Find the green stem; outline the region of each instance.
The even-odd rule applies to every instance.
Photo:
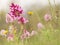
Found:
[[[50,0],[48,0],[49,5],[50,5],[51,14],[52,16],[52,10],[53,12],[52,8],[53,9],[51,5]]]
[[[56,6],[55,0],[54,0],[55,8]]]

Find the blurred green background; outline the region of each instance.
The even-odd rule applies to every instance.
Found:
[[[26,12],[31,11],[33,12],[33,14],[30,18],[28,15],[29,14],[25,14],[28,16],[26,17],[30,19],[30,21],[26,26],[27,29],[30,30],[29,28],[30,26],[33,30],[38,30],[37,25],[38,22],[40,22],[44,24],[45,28],[45,29],[40,30],[38,34],[39,35],[34,36],[31,38],[27,40],[27,44],[26,41],[23,45],[56,45],[60,45],[60,5],[52,6],[48,5],[50,6],[43,7],[45,8],[40,8],[38,9],[33,6],[30,7],[31,9],[28,8]],[[8,29],[9,24],[6,24],[5,19],[5,15],[8,13],[4,10],[1,10],[0,13],[0,30],[3,29]],[[22,43],[20,40],[19,44],[18,43],[17,41],[11,42],[10,43],[6,41],[7,40],[3,37],[0,37],[0,45],[21,45],[23,44]],[[52,20],[49,22],[44,21],[44,16],[46,13],[50,13],[52,16]],[[17,22],[14,22],[14,24],[18,29],[19,30],[20,30],[20,26],[21,25],[17,24]],[[58,16],[59,15],[57,20],[56,17],[57,13],[55,12],[58,12]],[[29,25],[30,24],[32,25]],[[29,26],[29,27],[28,27],[28,26]]]

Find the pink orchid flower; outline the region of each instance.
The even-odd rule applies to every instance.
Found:
[[[13,41],[14,37],[13,34],[9,34],[7,38],[8,41]]]
[[[26,30],[24,30],[23,33],[20,38],[23,40],[27,38],[30,38],[30,32],[29,32]]]
[[[26,37],[30,37],[30,32],[26,31],[28,30],[23,30],[25,31],[23,32]]]
[[[31,36],[33,36],[37,34],[38,34],[36,30],[35,32],[34,29],[31,33]]]
[[[22,17],[19,19],[18,18],[18,23],[27,24],[25,23],[29,22],[26,18]]]
[[[40,29],[44,28],[44,25],[42,23],[38,23],[37,25],[38,29]]]
[[[44,19],[46,21],[50,21],[52,17],[51,16],[50,14],[45,14]]]
[[[13,22],[13,18],[9,15],[6,15],[6,23]]]
[[[23,11],[20,6],[13,3],[12,3],[10,7],[10,13],[9,13],[11,16],[18,17],[23,13]]]

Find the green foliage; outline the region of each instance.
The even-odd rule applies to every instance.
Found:
[[[37,28],[37,24],[38,22],[42,22],[44,24],[45,28],[45,29],[40,30],[38,33],[38,35],[32,37],[23,41],[23,43],[20,39],[19,42],[16,36],[16,40],[12,42],[7,42],[7,41],[4,37],[3,39],[0,35],[0,45],[60,45],[60,13],[59,8],[58,10],[59,6],[55,7],[52,7],[52,11],[51,12],[50,7],[46,7],[38,10],[33,9],[32,11],[35,13],[30,17],[30,21],[26,26],[27,29],[30,30],[28,26],[29,23],[30,24],[32,25],[29,25],[31,29],[32,28],[34,30],[39,30]],[[3,11],[1,11],[0,14],[0,29],[7,29],[9,24],[6,24],[5,19],[5,15],[7,14]],[[51,13],[52,17],[52,20],[49,22],[45,22],[43,17],[45,17],[43,16],[47,13]],[[19,31],[20,29],[20,24],[19,26],[15,21],[15,25],[18,25],[16,27],[17,27]],[[55,16],[57,15],[56,11],[59,11],[59,12],[58,16],[59,15],[57,20]],[[29,17],[28,16],[28,18],[29,18]]]

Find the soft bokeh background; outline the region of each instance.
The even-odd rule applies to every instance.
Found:
[[[33,11],[34,14],[30,18],[31,21],[30,22],[31,24],[30,27],[32,27],[33,30],[39,30],[37,29],[37,24],[39,22],[43,23],[45,27],[45,29],[41,30],[40,31],[39,34],[36,37],[32,37],[31,39],[28,40],[28,43],[24,45],[60,45],[60,0],[49,0],[50,2],[48,2],[48,0],[0,0],[0,31],[1,29],[5,29],[8,28],[9,25],[8,24],[6,24],[6,22],[5,22],[5,15],[9,12],[9,6],[13,1],[14,3],[21,5],[22,8],[23,8],[24,11],[25,11],[25,14],[24,15],[26,17],[27,16],[27,18],[29,18],[27,15],[27,14],[26,14],[28,11]],[[44,18],[43,18],[46,13],[50,13],[52,15],[53,20],[47,23],[47,22],[44,21]],[[12,42],[12,44],[9,43],[7,44],[7,42],[5,42],[5,40],[3,38],[0,38],[0,45],[7,45],[10,44],[10,45],[17,45],[18,43],[17,42]],[[58,22],[57,19],[55,17],[56,16],[56,11],[58,11],[59,13],[58,15],[59,15]],[[21,28],[19,27],[20,25],[19,25],[15,22],[16,27],[19,29]],[[21,45],[21,42],[20,42],[20,45]],[[28,29],[28,26],[27,26]],[[52,24],[50,25],[50,24]],[[51,25],[53,25],[51,26]],[[29,42],[29,41],[31,41]],[[30,29],[29,29],[30,30]],[[3,43],[2,43],[3,42]],[[16,44],[15,44],[16,43]]]
[[[7,10],[10,3],[14,2],[20,4],[23,8],[27,7],[27,8],[31,6],[32,5],[34,5],[40,8],[40,7],[44,6],[49,5],[48,2],[48,0],[0,0],[0,10],[4,9]],[[50,2],[53,6],[54,5],[54,1],[55,1],[55,4],[60,4],[60,0],[54,0],[50,0]]]

